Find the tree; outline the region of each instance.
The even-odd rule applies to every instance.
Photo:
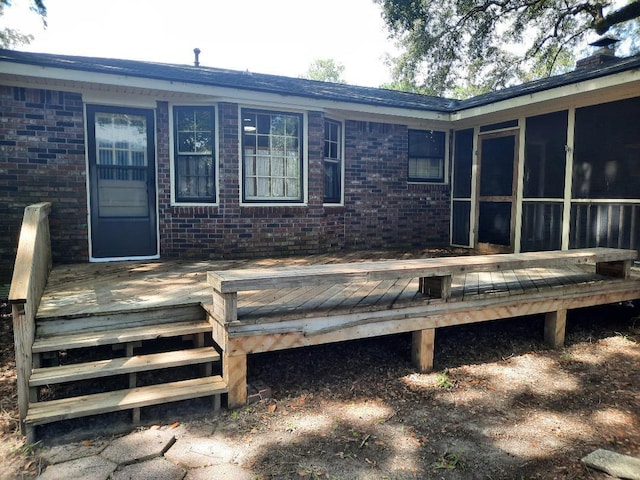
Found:
[[[310,66],[307,72],[300,77],[313,80],[337,83],[346,83],[342,76],[345,69],[344,65],[337,63],[332,59],[316,59]]]
[[[34,38],[30,35],[26,35],[17,30],[7,27],[0,31],[0,48],[11,48],[28,43]],[[38,14],[42,19],[45,26],[46,26],[46,20],[47,10],[43,0],[30,0],[30,10]],[[0,17],[4,14],[6,8],[11,6],[11,0],[0,0]]]
[[[637,23],[640,16],[640,0],[634,0],[618,9],[613,6],[614,0],[373,0],[381,5],[384,19],[392,36],[399,39],[403,53],[390,61],[394,82],[388,86],[397,87],[412,85],[414,90],[437,95],[475,93],[502,88],[531,78],[531,71],[538,78],[563,72],[572,67],[575,53],[585,47],[587,34],[604,34],[623,24]],[[634,27],[627,30],[638,30]]]

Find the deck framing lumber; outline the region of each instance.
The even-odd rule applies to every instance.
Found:
[[[564,347],[567,312],[566,308],[559,310],[546,313],[545,317],[544,336],[545,343],[552,348],[556,349]]]
[[[572,294],[559,297],[556,292],[539,292],[513,297],[488,298],[465,302],[442,303],[428,313],[421,307],[352,314],[339,317],[326,317],[246,326],[250,331],[238,326],[229,331],[228,354],[233,355],[249,354],[387,335],[412,332],[420,330],[524,316],[619,302],[640,298],[640,281],[616,285],[604,290],[602,285],[574,289]]]
[[[226,385],[221,376],[208,377],[129,389],[42,402],[32,404],[25,421],[28,425],[37,425],[86,416],[124,410],[189,399],[226,393]]]
[[[358,263],[314,265],[299,267],[246,268],[208,272],[207,279],[213,290],[222,294],[253,290],[293,288],[303,285],[307,286],[343,283],[362,283],[371,281],[413,277],[418,278],[445,277],[460,273],[473,272],[487,272],[528,268],[594,263],[631,262],[637,258],[637,251],[599,247],[564,251],[552,251],[456,257],[442,257],[422,259],[383,261],[371,261]]]
[[[87,332],[49,337],[37,338],[33,345],[33,352],[43,352],[59,350],[65,350],[112,344],[132,342],[206,332],[211,331],[211,325],[206,321],[194,321],[190,322],[182,322],[115,330],[92,332]]]
[[[432,371],[433,370],[435,338],[435,328],[427,329],[412,332],[412,361],[420,373]]]
[[[89,378],[98,378],[123,374],[134,374],[138,372],[220,361],[220,355],[211,347],[202,347],[185,350],[181,350],[145,355],[130,356],[112,359],[60,366],[34,369],[30,381],[31,386],[39,386],[83,380]],[[135,383],[129,387],[135,387]]]

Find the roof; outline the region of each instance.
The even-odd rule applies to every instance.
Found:
[[[640,55],[624,58],[618,58],[608,63],[589,67],[583,67],[573,71],[560,75],[545,78],[529,82],[516,86],[476,96],[459,102],[451,106],[452,110],[458,111],[486,105],[500,101],[510,99],[581,82],[640,68]]]
[[[640,68],[640,55],[616,60],[606,64],[582,68],[568,73],[538,80],[459,101],[440,97],[377,88],[365,87],[272,75],[199,66],[170,64],[142,61],[23,52],[8,50],[0,50],[0,62],[6,62],[95,73],[118,75],[157,80],[174,81],[216,87],[222,87],[276,94],[385,107],[389,107],[447,113],[460,111],[530,94]]]
[[[194,84],[296,96],[322,100],[329,100],[371,105],[375,106],[446,112],[452,100],[444,98],[370,87],[364,87],[281,76],[238,71],[199,66],[169,64],[153,62],[116,59],[33,53],[5,50],[0,50],[0,62],[7,62],[96,73],[119,75],[158,80],[175,81]]]

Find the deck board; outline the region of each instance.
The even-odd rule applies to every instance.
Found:
[[[349,252],[343,255],[331,254],[303,257],[250,260],[216,261],[158,261],[68,265],[54,268],[38,311],[38,319],[85,317],[137,310],[144,311],[179,305],[211,304],[211,288],[207,283],[207,271],[246,267],[258,269],[294,265],[309,265],[393,258],[393,252]],[[418,279],[368,281],[364,283],[291,288],[240,292],[238,296],[238,318],[243,323],[254,323],[280,317],[286,318],[292,311],[301,316],[332,315],[348,312],[372,311],[401,308],[433,302],[438,299],[429,299],[418,292]],[[460,273],[452,278],[452,302],[484,298],[488,295],[517,295],[549,289],[558,289],[601,281],[593,266],[567,265],[550,268],[541,268],[484,272]]]

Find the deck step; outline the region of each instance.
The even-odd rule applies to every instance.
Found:
[[[56,384],[137,372],[154,370],[219,361],[221,356],[211,347],[198,348],[144,355],[140,355],[83,363],[44,368],[37,368],[33,370],[29,383],[31,387]]]
[[[201,378],[102,393],[35,403],[30,404],[28,413],[25,419],[25,423],[32,426],[39,425],[76,418],[166,403],[227,393],[227,385],[220,375]]]
[[[87,332],[36,338],[32,349],[33,353],[39,353],[74,349],[104,345],[119,344],[138,341],[181,336],[199,333],[210,332],[212,328],[208,321],[191,321],[189,322],[182,322],[111,330]]]

